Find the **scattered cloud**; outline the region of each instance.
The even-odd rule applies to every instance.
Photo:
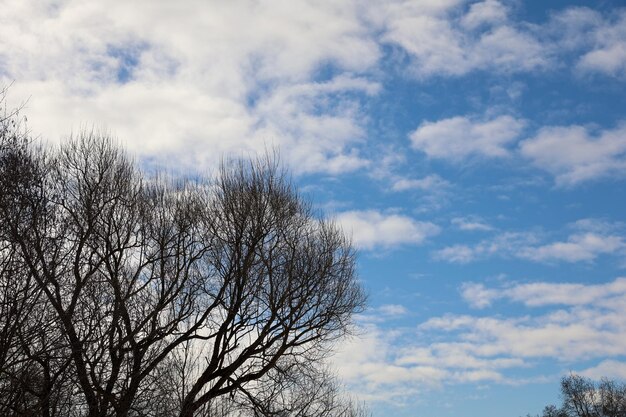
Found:
[[[502,232],[489,239],[484,239],[474,245],[458,244],[448,246],[433,252],[434,259],[453,263],[466,263],[494,256],[512,256],[516,254],[520,247],[528,247],[539,240],[533,233],[509,232]]]
[[[523,304],[525,310],[517,316],[507,316],[500,313],[494,316],[480,316],[448,314],[428,319],[420,325],[417,331],[405,328],[383,328],[371,323],[362,328],[361,336],[348,341],[333,360],[337,367],[340,375],[368,399],[394,402],[405,392],[420,392],[433,387],[470,382],[518,383],[540,379],[540,374],[521,380],[515,376],[521,368],[526,373],[544,359],[570,366],[577,361],[602,359],[597,366],[581,371],[591,377],[608,376],[623,377],[626,366],[618,361],[626,348],[626,324],[623,319],[626,309],[623,299],[626,294],[626,278],[618,278],[613,281],[600,284],[557,283],[543,282],[496,288],[480,287],[487,296],[469,291],[469,285],[461,288],[464,298],[473,306],[487,307],[495,298]]]
[[[461,291],[465,300],[475,307],[487,307],[495,298],[521,303],[532,310],[525,310],[522,316],[512,317],[493,316],[447,315],[430,319],[420,326],[423,330],[447,332],[453,334],[452,347],[484,359],[497,360],[504,358],[522,360],[526,363],[529,359],[546,357],[560,361],[575,361],[584,359],[620,357],[626,346],[626,325],[621,318],[626,311],[623,300],[626,295],[626,278],[618,278],[613,281],[597,284],[558,283],[544,282],[514,285],[502,288],[489,288],[472,284],[462,286]],[[542,307],[541,313],[535,316],[532,307]]]
[[[457,1],[442,2],[439,7],[426,7],[421,3],[402,1],[387,2],[380,12],[384,20],[383,42],[401,46],[411,59],[411,67],[415,75],[421,78],[436,76],[460,76],[476,70],[492,70],[496,72],[506,72],[531,71],[551,67],[551,60],[548,49],[535,34],[514,23],[509,19],[507,7],[495,0],[473,3],[464,14],[465,2]]]
[[[475,29],[483,25],[490,25],[502,23],[506,21],[508,17],[508,11],[505,5],[498,1],[494,0],[487,0],[480,2],[474,3],[470,6],[468,11],[460,20],[460,25],[468,29]]]
[[[486,286],[480,283],[470,283],[463,283],[461,287],[461,291],[463,299],[468,302],[471,307],[481,309],[490,306],[495,299],[501,298],[500,293],[496,290],[487,288]]]
[[[599,284],[548,283],[544,282],[521,284],[517,284],[507,287],[495,289],[486,287],[480,283],[464,283],[461,287],[461,292],[465,301],[475,308],[484,308],[490,306],[494,300],[505,299],[521,303],[529,307],[556,305],[578,306],[592,304],[614,303],[626,297],[626,278],[618,278],[611,282]]]
[[[360,323],[381,323],[406,316],[410,311],[404,306],[400,304],[385,304],[375,308],[369,308],[363,313],[358,315],[357,320]]]
[[[420,190],[429,191],[439,191],[449,187],[450,183],[435,173],[419,179],[395,178],[393,182],[392,189],[394,191]]]
[[[591,233],[571,235],[565,242],[556,242],[535,247],[528,247],[522,248],[518,255],[519,257],[541,262],[560,261],[569,262],[592,261],[602,254],[610,254],[622,249],[626,248],[626,243],[621,236],[602,235]]]
[[[591,219],[583,219],[570,226],[576,230],[568,236],[566,240],[547,243],[542,243],[539,234],[530,232],[500,232],[475,244],[457,244],[445,247],[433,252],[433,259],[455,263],[466,263],[495,256],[523,259],[532,261],[549,263],[554,262],[592,262],[602,255],[623,253],[626,248],[626,241],[624,237],[609,229],[607,225],[599,221]],[[463,220],[456,220],[461,227],[482,227],[474,226],[472,222],[463,224]]]
[[[430,157],[458,161],[474,156],[487,157],[504,157],[510,155],[509,147],[521,133],[525,125],[524,121],[508,115],[502,115],[494,118],[482,120],[474,117],[465,117],[459,116],[434,122],[424,122],[414,131],[410,135],[411,143],[414,148],[423,152]]]
[[[471,217],[455,217],[450,222],[460,230],[465,231],[490,231],[494,229],[492,226],[486,223],[479,218]]]
[[[602,378],[619,379],[626,380],[626,362],[614,360],[605,360],[600,362],[597,366],[592,367],[578,371],[575,373],[597,380]]]
[[[213,166],[224,153],[254,154],[272,146],[281,147],[283,155],[297,173],[322,172],[334,175],[373,166],[361,150],[368,139],[365,101],[383,89],[375,80],[387,44],[399,48],[410,57],[410,70],[420,78],[464,75],[480,69],[503,73],[553,68],[561,50],[578,53],[577,69],[622,77],[626,67],[625,10],[607,16],[587,8],[568,8],[554,15],[545,26],[516,21],[513,8],[497,0],[470,2],[455,0],[416,3],[406,0],[366,3],[351,0],[339,3],[298,0],[279,5],[246,1],[225,4],[201,3],[174,5],[144,0],[129,2],[117,0],[87,4],[76,0],[38,2],[29,0],[7,2],[0,12],[0,84],[17,80],[10,92],[15,102],[29,101],[27,110],[32,131],[54,142],[85,124],[98,123],[113,132],[136,154],[165,164],[174,158],[190,168]],[[568,131],[544,131],[521,147],[524,154],[567,184],[623,171],[623,147],[611,147],[604,136],[623,135],[623,128],[602,132],[597,140],[571,126]],[[413,147],[434,158],[459,160],[472,156],[501,157],[510,154],[509,145],[520,135],[525,123],[509,115],[483,119],[460,116],[422,124],[411,135]],[[560,146],[564,141],[547,137],[558,132],[577,136],[569,148],[608,148],[583,160],[541,154],[541,147]],[[427,186],[427,178],[398,180],[393,186],[395,190],[420,189]]]
[[[372,210],[363,211],[348,211],[340,213],[335,217],[337,221],[347,233],[351,235],[356,245],[362,249],[371,250],[382,248],[390,248],[402,245],[418,245],[423,243],[426,239],[439,233],[440,228],[433,223],[418,221],[408,216],[397,214],[387,214]]]
[[[377,308],[376,311],[381,314],[387,316],[401,316],[407,314],[408,310],[404,306],[397,304],[386,304]]]
[[[531,160],[533,164],[554,175],[557,185],[570,186],[586,181],[609,176],[622,176],[626,169],[626,122],[613,129],[594,130],[581,126],[570,126],[548,127],[540,129],[536,136],[520,143],[520,153]]]
[[[577,69],[584,73],[599,73],[620,78],[626,77],[626,9],[617,10],[611,15],[604,18],[593,11],[589,9],[583,9],[580,13],[586,13],[590,18],[586,20],[594,23],[586,28],[587,37],[582,44],[590,44],[589,49],[581,55],[577,63]]]

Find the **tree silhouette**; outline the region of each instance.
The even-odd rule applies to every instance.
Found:
[[[191,181],[161,176],[146,177],[129,157],[108,138],[95,132],[85,132],[53,150],[46,149],[19,135],[13,115],[3,119],[0,149],[0,309],[0,391],[11,394],[0,405],[0,415],[150,416],[200,416],[220,404],[225,410],[264,415],[295,415],[292,410],[301,409],[300,415],[323,415],[324,401],[328,412],[353,412],[339,406],[338,393],[326,374],[313,372],[333,341],[347,333],[352,315],[363,308],[365,297],[356,279],[354,250],[339,228],[314,214],[309,203],[300,196],[274,157],[224,163],[215,178]],[[314,381],[326,381],[316,397],[311,389]],[[310,404],[308,414],[298,404]]]

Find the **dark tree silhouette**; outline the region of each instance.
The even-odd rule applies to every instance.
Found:
[[[354,251],[340,230],[330,221],[315,216],[308,202],[301,197],[273,157],[224,164],[213,180],[177,180],[166,176],[146,177],[123,151],[97,132],[87,132],[50,151],[22,136],[14,114],[1,119],[0,159],[0,310],[0,415],[151,416],[198,416],[217,406],[227,411],[260,415],[347,415],[357,409],[345,406],[327,374],[314,372],[314,366],[327,352],[331,342],[349,331],[352,315],[362,309],[365,297],[356,279]]]
[[[561,394],[563,402],[560,408],[554,405],[550,405],[546,407],[540,417],[626,417],[626,385],[615,381],[604,378],[598,382],[578,375],[572,374],[561,379]]]

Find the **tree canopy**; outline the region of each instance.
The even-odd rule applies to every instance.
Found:
[[[96,132],[84,132],[53,149],[36,144],[20,126],[14,114],[5,114],[0,123],[0,407],[1,416],[213,416],[217,415],[344,416],[363,414],[363,410],[340,398],[338,386],[320,364],[333,341],[349,332],[352,315],[364,307],[365,298],[355,272],[355,250],[336,224],[315,214],[273,157],[225,162],[213,178],[188,180],[163,175],[146,176],[129,156],[109,138]]]
[[[540,417],[622,417],[626,416],[626,385],[610,379],[604,378],[599,381],[594,381],[576,374],[572,374],[562,378],[561,383],[561,388],[562,404],[560,408],[554,405],[546,406]]]

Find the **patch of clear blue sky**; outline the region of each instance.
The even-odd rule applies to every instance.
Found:
[[[107,49],[107,56],[114,58],[117,62],[116,81],[120,84],[124,84],[132,80],[134,70],[138,66],[140,57],[142,52],[149,47],[144,43],[136,43],[138,44],[133,44],[121,46],[110,45]]]

